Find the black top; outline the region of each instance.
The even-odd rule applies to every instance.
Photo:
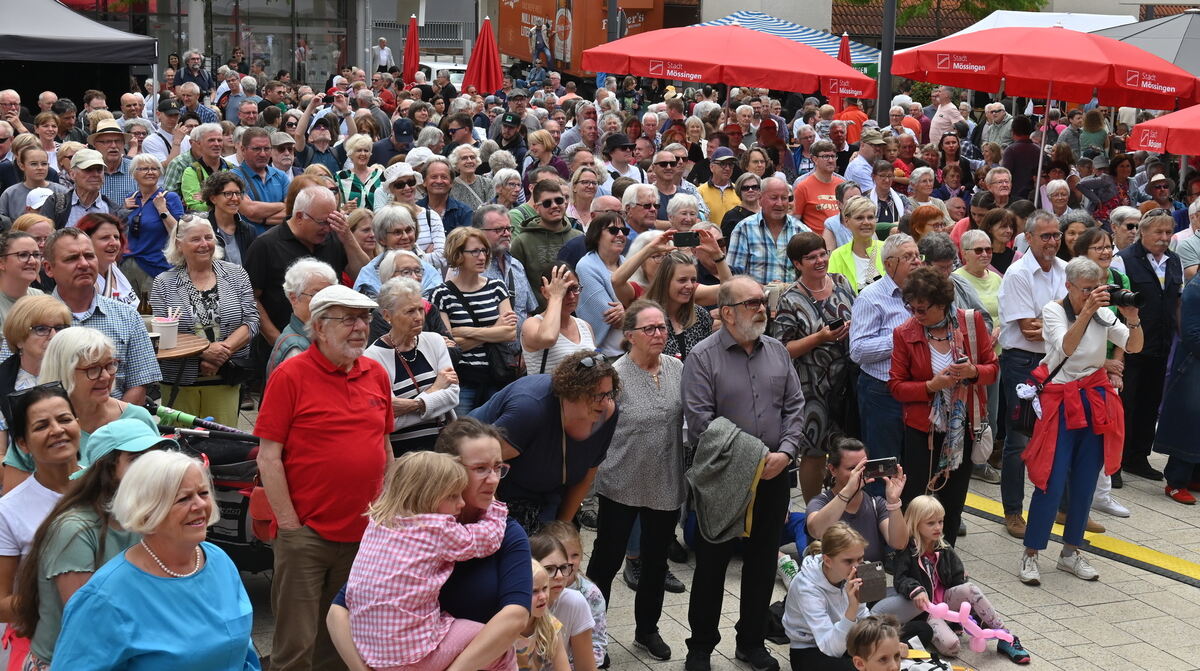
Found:
[[[340,276],[347,266],[347,258],[344,248],[333,232],[329,232],[324,242],[311,249],[295,237],[286,222],[275,226],[254,240],[247,251],[243,253],[243,263],[254,289],[261,292],[261,302],[273,324],[281,330],[288,325],[292,312],[291,306],[282,288],[285,271],[294,261],[303,257],[312,257],[327,262],[333,267],[336,276]]]

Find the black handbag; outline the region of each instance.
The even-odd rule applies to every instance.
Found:
[[[477,367],[465,365],[458,372],[467,382],[477,384],[491,384],[502,387],[517,379],[522,373],[519,354],[513,353],[504,343],[488,343],[482,344],[487,360],[487,371],[479,371]],[[445,284],[455,295],[470,317],[477,329],[483,327],[464,295],[452,281],[447,280]]]
[[[1035,426],[1039,418],[1033,406],[1033,399],[1026,399],[1018,398],[1017,403],[1011,414],[1010,428],[1018,433],[1027,437],[1031,437]],[[1035,388],[1038,396],[1042,392],[1045,382],[1039,382],[1035,379],[1031,378],[1025,383]],[[1046,382],[1052,380],[1058,373],[1070,357],[1064,358],[1046,378]]]

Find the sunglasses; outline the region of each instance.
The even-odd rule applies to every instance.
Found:
[[[414,188],[416,184],[416,179],[398,179],[393,182],[393,188],[399,189],[406,188]]]
[[[761,191],[761,185],[756,183],[757,184],[745,184],[742,188],[743,192],[748,191]]]
[[[744,306],[753,311],[757,311],[767,305],[767,300],[764,296],[757,298],[753,298],[738,302],[728,304],[728,307],[735,307]]]
[[[677,161],[660,161],[655,163],[655,165],[661,167],[672,167],[672,168],[677,166],[679,162]]]
[[[598,353],[591,356],[585,357],[577,362],[577,366],[590,369],[603,363],[607,362],[607,357],[602,354]]]
[[[564,197],[560,196],[559,197],[549,198],[544,199],[540,201],[540,205],[544,208],[548,208],[554,206],[559,206],[563,205],[566,201]]]
[[[977,247],[969,250],[975,254],[981,256],[987,254],[992,254],[993,250],[989,247]]]
[[[630,227],[625,227],[609,226],[603,229],[613,236],[621,235],[628,236],[630,232]]]

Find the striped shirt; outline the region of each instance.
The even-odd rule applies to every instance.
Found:
[[[852,360],[859,364],[864,372],[881,381],[889,381],[893,343],[893,331],[911,317],[904,304],[900,288],[890,276],[886,274],[878,280],[863,289],[853,304],[850,335],[850,355]]]
[[[460,327],[486,327],[494,325],[500,316],[501,303],[509,298],[507,290],[502,282],[489,278],[480,290],[471,292],[459,290],[470,306],[470,311],[463,305],[455,291],[446,283],[435,288],[430,295],[430,300],[449,320],[451,328]],[[459,367],[467,366],[486,369],[488,365],[486,350],[482,345],[463,352]]]
[[[410,352],[399,352],[380,338],[363,354],[377,360],[389,357],[391,365],[384,368],[394,370],[392,385],[392,393],[395,398],[406,399],[416,399],[422,390],[427,389],[436,380],[437,372],[419,348],[414,347]],[[397,457],[406,452],[422,449],[432,450],[437,436],[440,430],[440,425],[436,418],[405,426],[391,433],[389,437],[394,453]]]

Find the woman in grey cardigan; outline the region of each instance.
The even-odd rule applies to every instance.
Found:
[[[162,397],[165,404],[201,417],[211,416],[219,423],[237,427],[241,381],[250,355],[249,344],[259,330],[259,317],[248,275],[242,267],[222,260],[223,250],[217,243],[211,223],[202,216],[187,215],[176,225],[164,255],[173,268],[155,278],[150,298],[155,317],[165,317],[178,310],[179,334],[192,333],[208,339],[211,344],[196,357],[160,362],[163,375]]]
[[[612,582],[620,567],[634,523],[641,523],[641,553],[640,560],[640,574],[635,601],[635,643],[660,660],[670,659],[671,651],[658,632],[667,575],[667,549],[673,537],[679,509],[686,499],[684,483],[684,449],[682,441],[683,408],[681,386],[683,363],[662,353],[667,341],[667,319],[662,306],[647,300],[637,300],[625,312],[622,327],[628,354],[612,364],[622,379],[620,403],[622,410],[604,462],[600,464],[594,487],[599,501],[598,530],[587,572],[609,602]]]

